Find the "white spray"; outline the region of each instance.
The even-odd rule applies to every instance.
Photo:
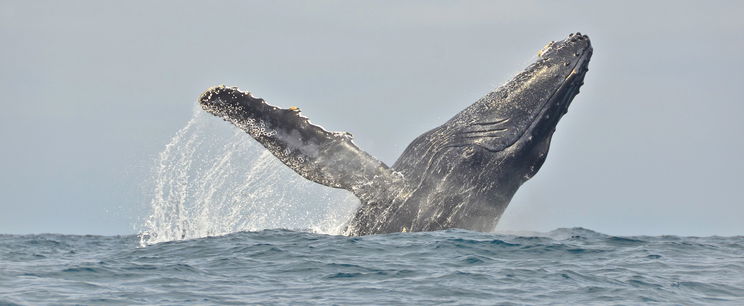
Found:
[[[206,114],[197,107],[192,118],[171,140],[160,154],[153,176],[154,192],[151,202],[151,211],[144,223],[144,228],[140,236],[141,246],[173,240],[189,239],[221,235],[242,231],[254,231],[271,228],[280,228],[311,231],[329,234],[340,234],[344,226],[359,205],[359,201],[348,191],[326,187],[306,180],[288,168],[248,135],[217,118]]]

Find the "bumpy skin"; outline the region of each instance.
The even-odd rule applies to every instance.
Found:
[[[221,86],[210,88],[199,99],[205,110],[234,124],[252,136],[284,163],[303,177],[323,185],[350,190],[360,199],[361,205],[348,225],[347,234],[362,235],[406,231],[426,231],[455,228],[483,231],[492,231],[519,186],[534,175],[544,162],[555,127],[582,84],[593,51],[588,37],[577,33],[562,41],[549,43],[539,54],[539,59],[506,84],[483,97],[442,125],[420,136],[411,143],[391,169],[354,145],[348,133],[329,132],[311,123],[295,109],[280,109],[235,88]]]

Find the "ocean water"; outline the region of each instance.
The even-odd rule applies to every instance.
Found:
[[[615,237],[580,228],[554,230],[548,233],[496,234],[456,230],[416,233],[402,233],[356,237],[284,230],[265,230],[166,242],[142,246],[138,236],[0,235],[0,304],[265,304],[630,304],[660,303],[665,304],[744,304],[744,237],[689,237],[663,236]]]
[[[615,237],[580,228],[559,229],[546,233],[483,233],[460,230],[344,237],[344,226],[360,203],[347,191],[324,187],[308,181],[291,171],[244,133],[196,108],[193,117],[170,141],[154,163],[149,208],[136,228],[137,235],[113,236],[43,234],[39,235],[0,235],[0,304],[171,304],[393,304],[402,305],[451,304],[689,304],[721,304],[744,305],[744,237],[688,237],[666,236]]]

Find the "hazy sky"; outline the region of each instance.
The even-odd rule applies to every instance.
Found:
[[[521,188],[502,218],[499,230],[543,230],[580,226],[611,234],[744,235],[744,205],[741,176],[744,171],[744,92],[744,3],[739,1],[692,2],[518,1],[314,1],[218,1],[0,1],[0,8],[0,233],[130,234],[137,219],[147,214],[147,180],[155,158],[170,138],[189,118],[198,95],[212,84],[236,85],[282,107],[297,105],[312,121],[332,130],[350,131],[359,146],[390,165],[413,138],[441,123],[527,66],[548,41],[561,39],[578,30],[590,36],[595,50],[583,88],[558,126],[547,161],[538,174]]]

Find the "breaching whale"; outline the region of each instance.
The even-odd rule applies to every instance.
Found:
[[[458,228],[479,231],[492,231],[519,186],[536,174],[545,160],[556,125],[583,84],[593,50],[587,36],[576,33],[561,41],[548,43],[538,54],[538,59],[510,81],[477,101],[443,124],[416,138],[390,168],[353,144],[350,133],[330,132],[312,123],[295,107],[285,109],[270,105],[265,101],[235,87],[215,86],[203,93],[199,99],[202,108],[244,130],[295,172],[309,180],[327,186],[349,190],[360,200],[361,205],[347,226],[346,235],[363,235],[407,231],[430,231],[451,228]]]

